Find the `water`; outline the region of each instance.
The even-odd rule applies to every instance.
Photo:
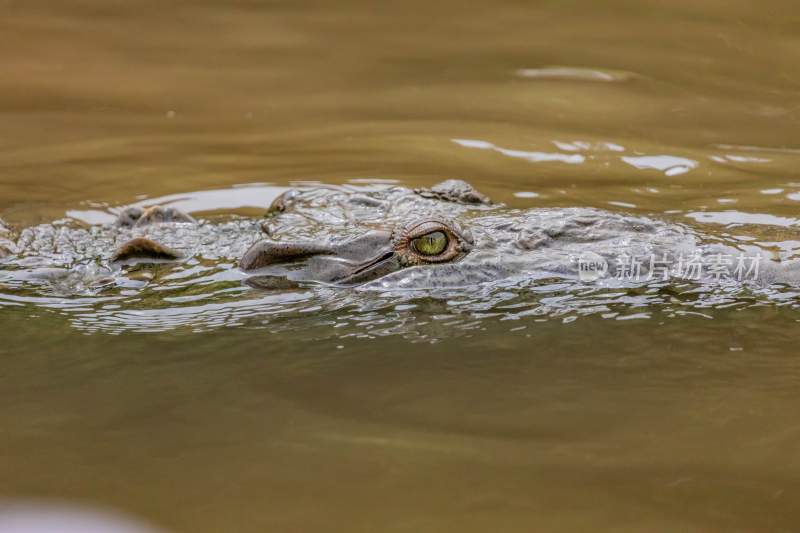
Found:
[[[234,279],[217,279],[214,262],[160,272],[154,291],[123,296],[101,290],[76,296],[47,287],[0,286],[0,406],[0,497],[62,499],[122,510],[180,533],[215,531],[795,531],[800,523],[797,326],[795,291],[703,298],[687,288],[606,296],[586,292],[569,300],[556,281],[483,293],[392,297],[319,288],[275,295],[247,289]],[[798,255],[800,94],[798,16],[791,2],[572,2],[459,4],[426,2],[379,6],[365,3],[130,3],[84,0],[70,3],[4,1],[0,30],[5,75],[0,81],[0,217],[19,228],[60,220],[101,224],[120,206],[166,199],[202,218],[260,215],[276,194],[295,183],[428,186],[444,178],[460,178],[513,207],[587,206],[678,221],[725,241],[751,241],[785,259]]]

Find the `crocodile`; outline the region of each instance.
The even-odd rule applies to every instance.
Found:
[[[761,285],[776,283],[799,284],[797,261],[775,261],[764,251],[753,245],[722,243],[682,223],[585,207],[515,209],[493,201],[462,180],[448,180],[429,188],[321,186],[289,189],[274,200],[263,218],[230,217],[219,220],[197,219],[171,206],[129,207],[120,210],[114,224],[80,227],[67,220],[26,228],[16,234],[0,222],[0,268],[13,268],[18,279],[58,282],[69,281],[68,286],[95,287],[118,284],[122,273],[142,264],[197,260],[228,263],[249,286],[265,289],[290,289],[310,282],[346,287],[409,289],[472,286],[522,278],[528,280],[560,278],[615,286],[686,278],[701,282],[732,282],[748,276]]]

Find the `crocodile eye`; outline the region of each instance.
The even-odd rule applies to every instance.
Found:
[[[394,251],[398,259],[403,266],[419,265],[451,262],[459,259],[472,249],[473,240],[469,232],[465,232],[455,222],[433,218],[419,219],[397,229],[393,232],[392,243]]]
[[[426,256],[434,256],[439,255],[447,249],[448,243],[448,237],[443,231],[434,231],[419,237],[412,240],[412,244],[415,251],[420,254]]]

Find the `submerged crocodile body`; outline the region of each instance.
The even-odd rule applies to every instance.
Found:
[[[755,247],[739,249],[708,241],[688,226],[589,208],[511,209],[490,200],[463,181],[449,180],[429,189],[386,188],[365,190],[339,187],[322,187],[289,190],[275,200],[264,219],[229,218],[221,221],[197,220],[171,207],[128,208],[120,212],[116,224],[76,228],[66,222],[23,229],[16,237],[0,223],[0,259],[15,270],[17,278],[79,281],[82,287],[112,284],[133,264],[192,260],[237,262],[239,275],[250,285],[266,288],[291,288],[308,281],[334,285],[408,289],[470,286],[523,278],[527,280],[550,278],[581,279],[613,285],[685,278],[694,273],[698,282],[729,280],[746,275],[763,285],[777,282],[795,284],[799,281],[797,262],[777,262]],[[593,270],[584,277],[587,260]],[[750,264],[742,270],[745,253]],[[695,271],[686,269],[694,259]],[[719,275],[724,267],[729,275]]]

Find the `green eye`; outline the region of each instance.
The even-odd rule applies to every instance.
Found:
[[[412,240],[414,249],[421,255],[430,256],[438,255],[446,250],[448,243],[448,239],[445,233],[440,231],[434,231]]]

